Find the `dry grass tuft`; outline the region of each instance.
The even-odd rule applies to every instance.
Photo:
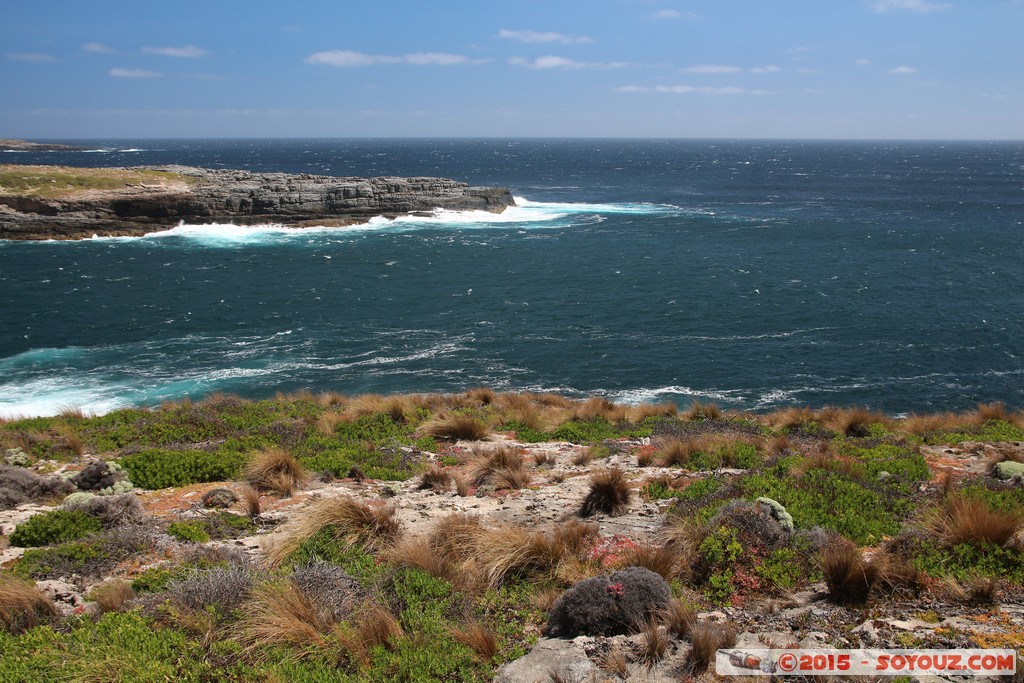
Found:
[[[898,422],[899,428],[906,433],[922,437],[934,433],[954,429],[962,423],[961,419],[953,413],[947,412],[939,414],[913,414]]]
[[[459,477],[455,478],[456,490],[457,495],[461,497],[465,497],[469,495],[470,483],[465,477]]]
[[[335,432],[337,425],[347,421],[345,414],[341,412],[331,411],[323,413],[316,421],[315,426],[318,432],[325,436],[333,436]]]
[[[843,435],[853,437],[866,437],[870,435],[870,426],[877,423],[887,425],[890,421],[883,413],[870,411],[865,408],[852,408],[846,409],[828,408],[822,411],[821,420],[825,426]]]
[[[76,455],[82,455],[85,451],[85,444],[74,428],[67,424],[60,424],[55,427],[55,431],[58,437],[63,441],[66,448]]]
[[[601,670],[625,680],[629,677],[629,663],[625,652],[620,647],[615,646],[603,654],[598,661],[598,665]]]
[[[979,403],[973,413],[964,416],[965,420],[971,424],[982,425],[990,421],[1011,421],[1011,416],[1004,403]]]
[[[780,455],[784,454],[793,448],[793,444],[789,437],[785,435],[778,435],[768,440],[767,447],[767,452],[772,455]]]
[[[394,508],[390,506],[374,506],[347,496],[338,496],[323,499],[306,509],[303,515],[287,526],[267,549],[267,560],[273,566],[280,564],[298,548],[301,543],[323,529],[330,528],[335,537],[349,545],[360,545],[372,552],[379,551],[392,545],[401,533],[401,526]]]
[[[261,514],[262,510],[259,491],[255,488],[251,486],[246,486],[241,491],[241,497],[246,515],[252,519],[258,518]]]
[[[630,422],[639,423],[651,417],[661,417],[676,418],[678,415],[678,406],[673,402],[662,404],[642,403],[627,410],[627,418]]]
[[[386,552],[386,559],[395,565],[421,569],[435,577],[454,582],[458,575],[457,566],[448,559],[439,555],[428,539],[424,538],[404,538],[395,546]]]
[[[497,397],[497,393],[492,389],[488,387],[476,387],[471,389],[466,392],[467,398],[483,406],[493,404]]]
[[[459,642],[473,650],[483,662],[492,662],[499,652],[497,635],[493,629],[479,622],[474,621],[459,628],[450,630],[451,635]]]
[[[695,400],[683,414],[684,418],[691,421],[698,420],[719,420],[723,418],[724,414],[720,407],[714,402],[705,403],[699,400]]]
[[[325,644],[325,635],[335,622],[331,611],[318,609],[311,599],[291,581],[281,582],[266,582],[253,589],[252,600],[243,607],[243,640],[249,643],[255,652],[273,645],[283,645],[301,648],[322,648]]]
[[[88,597],[98,605],[102,613],[119,611],[135,597],[130,582],[122,579],[117,579],[97,586],[90,591]]]
[[[688,674],[695,677],[707,670],[710,665],[715,659],[717,650],[734,647],[736,640],[736,633],[729,625],[705,622],[694,625],[691,631],[692,646],[685,663],[684,667]]]
[[[807,425],[816,419],[815,413],[810,409],[806,407],[790,407],[777,410],[767,414],[764,418],[768,425],[775,429],[784,430],[789,430],[798,429]]]
[[[656,452],[648,447],[644,447],[636,451],[637,467],[649,467],[655,464]]]
[[[861,552],[853,543],[842,539],[831,544],[819,553],[819,561],[830,596],[835,603],[842,605],[858,605],[865,604],[879,577],[878,566],[865,561]]]
[[[618,422],[624,420],[627,415],[627,409],[601,397],[592,397],[581,403],[574,404],[571,410],[571,419],[581,421],[591,421],[600,418],[612,422]]]
[[[686,467],[689,463],[692,456],[706,448],[706,439],[699,437],[684,439],[671,439],[662,444],[660,449],[663,465],[667,467],[677,466]]]
[[[660,616],[662,621],[667,627],[669,633],[680,639],[688,638],[697,622],[697,615],[696,611],[692,606],[677,599],[673,599],[669,605]]]
[[[580,466],[585,466],[590,464],[594,459],[594,447],[589,446],[574,453],[570,461],[573,465]]]
[[[1018,510],[994,510],[983,499],[970,497],[951,491],[941,504],[929,510],[924,514],[923,525],[927,531],[946,545],[954,546],[966,543],[980,548],[990,544],[1003,546],[1010,542],[1018,532],[1024,529],[1024,513]]]
[[[640,639],[640,657],[649,670],[654,667],[664,659],[668,651],[669,641],[668,634],[660,628],[656,621],[648,621],[641,632]]]
[[[599,513],[615,516],[621,515],[627,511],[632,498],[632,491],[625,473],[616,466],[608,469],[602,470],[591,476],[591,482],[590,489],[581,506],[579,513],[581,517],[589,517]]]
[[[553,532],[533,531],[505,524],[478,532],[468,549],[471,554],[467,556],[464,568],[478,574],[488,586],[498,586],[508,577],[527,575],[541,579],[563,578],[568,577],[575,579],[587,573],[582,566],[584,557],[592,546],[598,532],[596,526],[577,522],[558,526]]]
[[[460,564],[468,559],[473,553],[473,548],[478,538],[483,531],[480,518],[476,516],[463,513],[455,513],[446,516],[436,521],[428,538],[429,548],[442,560],[453,565]]]
[[[515,449],[503,446],[478,455],[470,469],[470,478],[478,486],[489,485],[497,489],[520,489],[526,487],[530,481],[530,475],[526,468],[521,455]]]
[[[690,564],[689,558],[685,555],[680,547],[668,544],[656,545],[647,542],[633,546],[625,555],[623,559],[623,566],[638,566],[646,568],[658,574],[669,582],[689,572]]]
[[[536,451],[532,457],[532,458],[536,467],[552,466],[557,463],[557,457],[554,453],[542,451]]]
[[[388,650],[392,650],[396,640],[401,637],[403,633],[399,622],[389,610],[375,602],[370,602],[362,607],[358,612],[356,618],[360,649],[367,657],[374,647],[383,647]]]
[[[278,448],[271,448],[256,452],[250,459],[243,472],[243,477],[250,485],[259,490],[272,492],[285,497],[291,496],[296,490],[300,489],[308,483],[310,477],[300,462],[288,451]]]
[[[52,601],[38,590],[33,584],[25,582],[6,573],[0,573],[0,626],[8,632],[17,634],[53,619],[58,615],[58,610]]]
[[[447,490],[453,481],[452,475],[443,468],[436,465],[431,465],[430,468],[423,473],[417,486],[419,490],[433,489],[436,492],[443,492]]]
[[[448,439],[472,441],[479,441],[485,439],[489,434],[489,430],[486,424],[479,418],[462,413],[453,413],[444,417],[431,420],[420,426],[421,435],[439,439]]]

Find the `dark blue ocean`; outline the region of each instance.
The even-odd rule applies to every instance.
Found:
[[[501,215],[448,213],[342,228],[294,230],[277,227],[185,226],[149,237],[30,243],[0,241],[0,415],[51,414],[69,405],[96,412],[219,391],[257,398],[302,388],[347,392],[452,392],[483,384],[502,390],[556,391],[573,396],[599,394],[623,402],[712,400],[727,408],[762,410],[785,405],[863,405],[893,413],[967,409],[984,400],[1024,407],[1024,143],[611,140],[144,140],[72,141],[107,151],[1,154],[0,162],[118,166],[168,163],[338,175],[434,175],[511,188],[520,205]]]

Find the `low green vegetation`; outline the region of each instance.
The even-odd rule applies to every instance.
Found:
[[[113,168],[79,168],[52,166],[6,165],[0,165],[0,194],[20,195],[43,198],[53,198],[84,190],[113,190],[142,185],[153,186],[190,183],[189,177],[176,173],[152,170]]]
[[[823,579],[835,603],[856,607],[928,589],[946,600],[982,600],[997,580],[1016,591],[1023,582],[1024,487],[976,473],[945,484],[929,468],[925,445],[968,434],[972,439],[1019,437],[1023,418],[987,408],[979,414],[903,423],[864,411],[791,411],[787,415],[729,416],[709,404],[684,414],[658,407],[629,408],[594,399],[580,403],[546,395],[502,395],[478,389],[458,396],[352,397],[303,393],[255,402],[220,396],[87,418],[70,410],[60,416],[0,422],[0,450],[16,449],[40,470],[44,458],[77,465],[80,454],[119,464],[138,489],[156,489],[220,482],[232,497],[215,509],[199,509],[200,490],[188,492],[196,508],[158,524],[117,513],[114,504],[81,509],[109,510],[100,521],[78,510],[40,513],[19,525],[9,541],[29,549],[0,574],[0,587],[15,587],[36,613],[0,623],[0,680],[251,681],[492,681],[497,666],[528,653],[557,597],[580,580],[631,566],[648,568],[681,600],[671,634],[693,641],[691,613],[779,598]],[[563,482],[570,467],[590,479],[592,496],[599,473],[616,471],[626,508],[591,506],[593,515],[634,514],[640,504],[668,513],[651,539],[608,534],[581,519],[532,529],[454,513],[423,532],[408,535],[388,498],[401,486],[364,483],[366,478],[401,482],[429,470],[442,466],[458,485],[414,495],[448,496],[478,485],[477,495],[532,495],[517,486],[481,485],[499,469],[538,488]],[[265,531],[275,520],[265,513],[318,477],[352,477],[344,488],[373,494],[321,498],[301,510],[265,548],[265,564],[250,563],[226,543],[204,543]],[[104,615],[61,618],[30,581],[77,575],[91,586],[115,571],[120,580],[89,597]],[[474,442],[498,432],[513,432],[523,442],[564,441],[580,445],[543,463],[518,446],[503,446],[501,462],[490,463]],[[42,487],[23,465],[8,468],[8,486]],[[48,504],[63,498],[47,488]]]
[[[91,533],[100,531],[102,525],[100,521],[82,512],[72,511],[56,510],[32,516],[16,528],[10,537],[11,545],[28,548],[50,545],[79,539]]]

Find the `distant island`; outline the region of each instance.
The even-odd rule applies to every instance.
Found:
[[[0,139],[0,152],[38,152],[61,151],[82,151],[89,148],[52,143],[39,143],[26,141],[18,139]]]
[[[376,216],[392,217],[440,209],[500,212],[515,202],[507,188],[475,187],[450,179],[426,177],[380,177],[371,179],[304,174],[258,173],[241,170],[214,170],[182,166],[111,168],[81,168],[54,166],[0,165],[0,239],[80,239],[94,236],[136,236],[177,225],[183,221],[194,223],[228,222],[245,224],[272,223],[298,227],[354,225]]]

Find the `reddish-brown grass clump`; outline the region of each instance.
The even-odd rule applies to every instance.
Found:
[[[590,489],[581,506],[579,513],[581,517],[589,517],[599,513],[615,516],[625,513],[628,508],[632,498],[632,491],[625,473],[617,467],[612,467],[598,472],[591,477]]]
[[[271,448],[256,452],[250,459],[243,472],[243,477],[250,485],[259,490],[273,492],[286,497],[290,496],[297,490],[305,486],[309,480],[309,476],[302,464],[288,451],[278,448]]]

